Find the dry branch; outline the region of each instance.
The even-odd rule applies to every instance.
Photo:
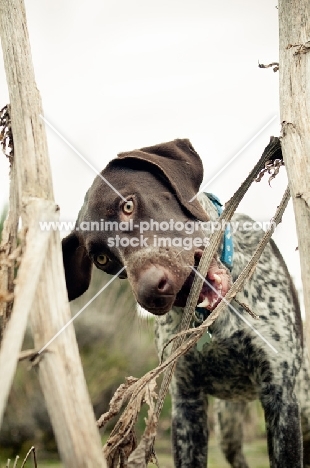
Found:
[[[109,437],[107,442],[104,447],[104,452],[106,456],[107,463],[109,467],[118,467],[123,468],[127,467],[127,461],[131,453],[134,452],[137,446],[134,428],[141,407],[144,402],[149,406],[149,421],[151,422],[154,412],[154,401],[156,397],[155,390],[156,383],[154,379],[149,379],[145,384],[141,386],[138,392],[136,392],[136,385],[139,381],[133,383],[131,390],[135,396],[131,396],[126,410],[115,426]],[[117,393],[117,398],[118,402],[115,408],[111,403],[110,406],[110,411],[100,419],[101,421],[110,419],[110,415],[115,415],[116,411],[120,409],[119,404],[121,394],[123,393],[123,397],[128,396],[127,388],[120,387]],[[147,432],[150,432],[149,427]],[[146,458],[144,452],[144,459]]]
[[[263,64],[261,64],[259,62],[258,67],[261,68],[268,68],[272,67],[274,72],[277,72],[279,69],[279,63],[277,62],[273,62],[267,65]]]
[[[0,2],[0,21],[1,41],[10,98],[12,131],[14,142],[14,185],[11,191],[16,199],[15,207],[25,206],[25,210],[21,212],[23,227],[28,231],[26,249],[20,265],[15,292],[15,305],[5,335],[1,355],[1,385],[0,408],[3,408],[12,377],[12,371],[19,357],[20,345],[20,338],[23,334],[27,312],[31,308],[31,323],[35,347],[40,350],[71,318],[65,283],[59,233],[57,232],[43,233],[39,232],[38,219],[42,218],[40,210],[45,206],[44,211],[47,217],[50,213],[45,209],[55,211],[50,167],[49,163],[45,130],[40,115],[43,114],[40,96],[36,86],[33,69],[23,0],[8,0]],[[40,381],[62,460],[67,467],[82,468],[105,467],[99,434],[86,387],[73,327],[71,324],[50,346],[48,352],[42,355],[37,367]],[[16,325],[22,304],[24,308],[22,322]],[[18,340],[13,345],[9,337],[18,333]],[[14,346],[14,355],[7,356],[8,346]],[[26,275],[25,271],[27,264],[32,273],[36,269],[34,276]],[[42,244],[38,256],[38,241]],[[9,362],[4,362],[6,356]]]
[[[292,197],[296,223],[303,289],[306,314],[306,330],[308,350],[310,354],[310,238],[309,234],[310,230],[310,133],[309,129],[310,115],[310,100],[309,96],[310,70],[310,24],[310,0],[279,0],[279,25],[280,53],[279,57],[280,67],[280,117],[282,128],[281,144]]]
[[[256,182],[260,182],[260,181],[266,173],[270,174],[270,176],[268,180],[269,185],[270,185],[272,180],[276,177],[279,172],[281,167],[285,165],[284,164],[283,159],[275,159],[268,161],[265,163],[265,167],[260,173],[255,180]]]
[[[0,352],[0,363],[1,375],[5,377],[2,381],[0,388],[0,423],[1,423],[7,399],[15,373],[20,351],[23,341],[30,311],[32,307],[36,291],[43,262],[46,257],[49,239],[51,232],[43,232],[38,229],[39,221],[45,218],[51,219],[55,212],[55,204],[46,200],[31,199],[26,208],[27,223],[29,227],[27,237],[27,247],[19,270],[15,292],[15,300],[12,315],[5,330]]]
[[[0,290],[2,294],[12,295],[14,288],[14,276],[16,263],[14,259],[11,260],[10,257],[17,247],[17,235],[19,215],[19,205],[18,194],[16,188],[16,173],[14,161],[13,139],[12,135],[10,111],[10,106],[6,105],[0,112],[0,143],[4,154],[8,157],[10,164],[10,204],[8,213],[2,231],[2,239],[0,247]],[[13,305],[13,300],[0,303],[0,344],[3,336],[3,331],[10,317]]]

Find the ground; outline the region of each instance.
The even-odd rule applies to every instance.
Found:
[[[254,442],[244,444],[244,448],[248,463],[253,468],[269,468],[269,464],[267,455],[266,442],[263,438]],[[159,460],[160,468],[173,468],[172,458],[170,452],[170,444],[169,440],[162,440],[157,442],[156,446],[156,450]],[[229,468],[229,465],[225,461],[219,449],[214,436],[212,436],[210,440],[209,461],[209,468]],[[38,461],[38,468],[62,468],[63,464],[53,461]],[[34,466],[32,460],[29,460],[26,464],[25,468]],[[0,468],[5,468],[6,465],[4,460],[0,460]],[[155,465],[149,463],[149,468],[155,468]],[[18,466],[21,466],[21,462]]]

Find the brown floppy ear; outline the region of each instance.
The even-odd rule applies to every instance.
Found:
[[[122,160],[131,158],[145,161],[154,165],[163,173],[168,180],[180,204],[196,218],[203,221],[209,221],[208,216],[196,198],[190,201],[198,193],[203,177],[203,166],[201,160],[188,139],[177,139],[173,141],[139,149],[130,152],[120,153],[117,157]]]
[[[92,262],[87,253],[84,244],[76,233],[73,232],[62,240],[63,261],[64,265],[66,283],[69,301],[70,301],[82,295],[88,288],[90,283],[92,268]]]

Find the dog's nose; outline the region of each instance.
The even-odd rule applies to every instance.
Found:
[[[176,293],[172,274],[162,266],[152,265],[142,272],[138,281],[137,296],[138,302],[146,309],[155,314],[160,315],[170,310],[174,301]]]

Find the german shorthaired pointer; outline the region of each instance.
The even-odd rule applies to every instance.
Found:
[[[235,468],[249,467],[242,452],[242,428],[241,417],[247,402],[259,398],[263,407],[265,416],[270,464],[271,468],[293,468],[310,467],[310,409],[308,364],[303,352],[302,324],[296,291],[286,266],[275,244],[272,240],[265,250],[255,271],[238,298],[239,302],[232,301],[232,308],[227,308],[212,326],[205,340],[179,360],[171,386],[172,400],[172,437],[175,466],[179,468],[205,468],[207,461],[208,427],[206,407],[208,394],[220,398],[218,407],[221,447],[228,462]],[[63,240],[63,253],[68,295],[71,300],[83,294],[89,286],[93,264],[108,274],[115,275],[124,267],[119,276],[128,279],[138,303],[156,316],[156,339],[159,353],[178,328],[194,275],[192,267],[196,267],[208,240],[205,231],[218,216],[213,202],[205,195],[190,201],[198,191],[203,177],[202,162],[188,140],[178,140],[120,154],[95,179],[86,196],[78,217],[75,230]],[[198,309],[205,318],[220,300],[218,293],[223,296],[249,260],[262,235],[262,231],[249,229],[251,218],[236,214],[232,220],[238,228],[233,231],[233,266],[231,271],[220,260],[222,248],[212,263],[199,299]],[[261,318],[257,321],[251,318],[239,303],[245,303]],[[247,324],[240,317],[246,317]]]

